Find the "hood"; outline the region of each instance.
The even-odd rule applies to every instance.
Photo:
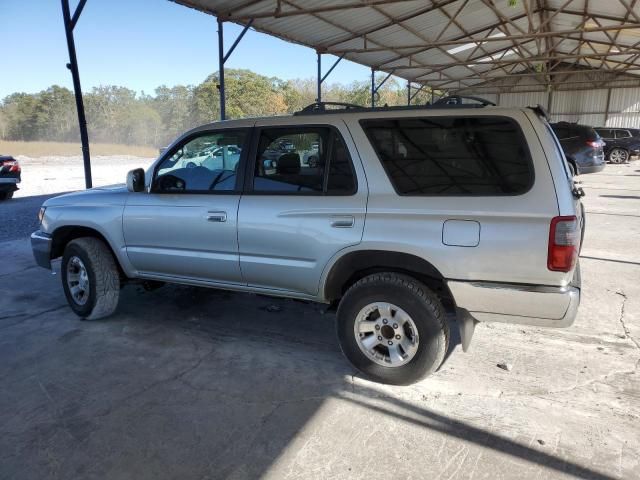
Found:
[[[125,184],[118,184],[106,186],[96,187],[88,190],[84,190],[63,194],[46,200],[43,204],[44,207],[70,205],[94,205],[98,206],[111,205],[124,205],[129,192],[128,191]]]

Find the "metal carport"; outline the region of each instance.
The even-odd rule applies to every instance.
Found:
[[[375,74],[380,72],[407,80],[408,104],[416,90],[425,86],[448,92],[505,94],[544,93],[546,101],[538,102],[552,106],[554,90],[572,91],[598,89],[606,92],[607,111],[601,112],[607,122],[613,90],[632,89],[632,93],[623,95],[620,111],[633,114],[640,104],[640,2],[635,0],[264,0],[171,0],[215,16],[218,24],[218,62],[220,74],[221,110],[224,119],[224,63],[248,28],[315,49],[318,60],[317,80],[320,100],[322,83],[340,60],[344,58],[371,68],[371,104],[375,103],[375,94],[381,83],[376,85]],[[70,14],[68,0],[62,0],[63,9],[78,108],[88,188],[91,184],[89,154],[79,77],[73,42],[73,28],[86,1],[81,0],[75,14]],[[225,54],[223,28],[225,21],[246,27]],[[321,60],[326,53],[338,57],[323,75]]]

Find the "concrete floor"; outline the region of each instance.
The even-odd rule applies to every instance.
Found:
[[[2,242],[0,313],[0,479],[173,479],[252,478],[293,479],[330,478],[462,479],[481,478],[640,478],[640,162],[622,166],[608,166],[604,173],[582,177],[588,214],[587,236],[582,254],[583,294],[579,317],[570,329],[554,330],[494,324],[479,324],[469,353],[463,354],[458,345],[437,374],[411,387],[389,387],[362,380],[341,355],[334,334],[334,317],[318,305],[171,285],[148,293],[132,286],[124,289],[119,314],[102,321],[79,321],[66,306],[58,277],[33,265],[27,239]],[[514,364],[510,373],[495,366],[504,361]]]

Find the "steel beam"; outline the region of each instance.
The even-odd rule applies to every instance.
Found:
[[[218,38],[219,82],[218,86],[220,99],[220,119],[225,121],[226,115],[225,106],[226,108],[225,93],[225,84],[224,65],[225,61],[224,48],[224,42],[223,21],[219,16],[217,19],[218,28],[217,35],[218,33]]]
[[[371,107],[374,108],[375,106],[375,95],[376,91],[375,86],[375,71],[372,67],[371,72]]]
[[[322,84],[339,63],[344,57],[342,54],[332,65],[326,73],[322,75],[321,61],[322,55],[320,52],[317,52],[317,98],[316,100],[318,103],[322,101],[321,98],[322,94],[321,90]]]
[[[81,0],[72,16],[70,11],[69,0],[61,0],[64,25],[69,56],[69,62],[66,67],[71,71],[72,77],[78,118],[85,176],[85,185],[87,189],[92,188],[92,182],[90,152],[86,118],[77,60],[73,30],[80,16],[86,2],[86,0]]]
[[[250,19],[229,49],[225,55],[224,48],[224,31],[223,27],[224,21],[223,17],[217,16],[218,31],[217,29],[218,37],[219,83],[218,87],[220,96],[220,120],[226,120],[226,106],[225,83],[225,70],[224,66],[226,62],[253,23],[253,19]]]
[[[305,8],[301,10],[288,10],[284,11],[276,6],[274,10],[258,12],[248,15],[244,15],[240,13],[234,13],[243,9],[243,7],[238,8],[225,12],[225,16],[231,20],[240,20],[250,18],[267,18],[271,19],[284,18],[293,16],[306,15],[325,13],[376,6],[382,6],[395,3],[401,3],[407,0],[370,0],[365,2],[347,2],[340,4],[330,5],[318,7]]]
[[[372,108],[375,107],[375,96],[380,88],[382,87],[391,76],[393,74],[393,70],[387,74],[381,82],[376,86],[375,81],[375,74],[376,70],[372,68],[371,73],[371,104]]]

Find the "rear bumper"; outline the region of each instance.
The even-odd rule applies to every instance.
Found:
[[[585,166],[579,165],[578,164],[579,174],[585,174],[596,173],[602,171],[605,167],[606,163],[601,163],[603,164]]]
[[[13,191],[18,190],[17,184],[20,183],[20,178],[14,177],[0,177],[0,191],[6,192],[7,191]]]
[[[447,283],[458,308],[466,310],[472,317],[479,321],[521,324],[548,327],[568,327],[574,322],[580,301],[580,290],[579,286],[556,287],[498,283],[494,282],[479,282],[449,281]]]
[[[31,234],[31,241],[32,249],[35,260],[38,265],[44,268],[51,269],[51,256],[52,236],[38,230]]]

